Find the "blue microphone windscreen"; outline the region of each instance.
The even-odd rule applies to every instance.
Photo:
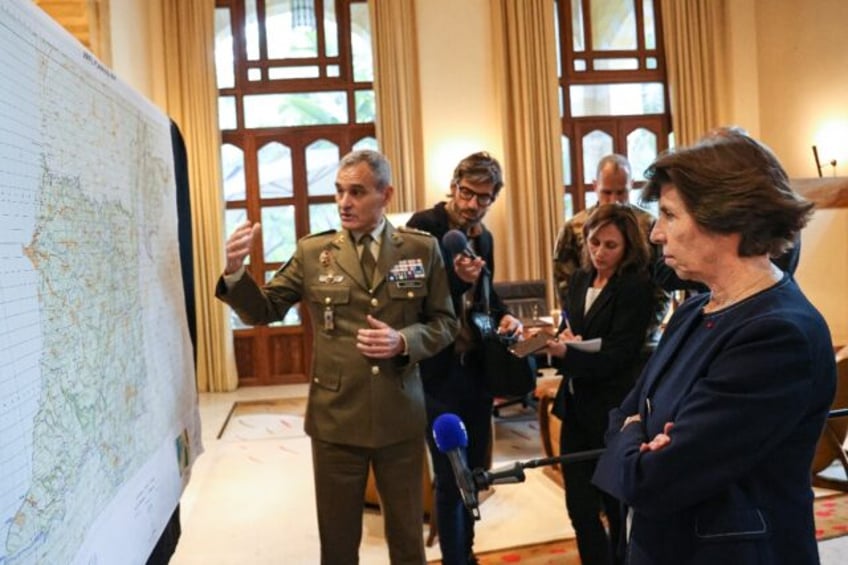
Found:
[[[436,445],[440,452],[447,453],[457,448],[463,448],[467,447],[468,439],[467,433],[464,425],[462,421],[457,415],[450,413],[444,413],[437,417],[433,424],[433,434]]]
[[[467,238],[463,232],[453,228],[445,233],[442,238],[442,244],[454,255],[462,253],[467,248],[468,244]]]

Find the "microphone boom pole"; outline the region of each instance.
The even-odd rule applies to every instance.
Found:
[[[602,449],[593,449],[552,457],[533,459],[522,462],[515,462],[513,466],[505,469],[489,471],[482,469],[473,469],[472,474],[477,490],[486,490],[494,484],[506,484],[523,482],[527,479],[523,469],[559,464],[566,464],[597,459],[606,450]]]

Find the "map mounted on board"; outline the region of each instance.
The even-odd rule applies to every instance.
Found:
[[[3,0],[0,9],[0,254],[0,565],[27,563],[143,563],[177,504],[191,463],[201,449],[192,350],[187,328],[178,244],[176,194],[169,119],[125,84],[29,1]]]

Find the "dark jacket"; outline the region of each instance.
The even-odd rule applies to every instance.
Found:
[[[649,327],[653,319],[656,295],[654,286],[647,271],[617,274],[610,279],[588,311],[584,315],[586,294],[596,275],[594,270],[580,269],[573,274],[567,293],[567,313],[572,332],[585,340],[602,338],[602,346],[599,352],[591,353],[569,348],[565,357],[555,363],[565,378],[558,391],[554,414],[564,419],[564,396],[570,384],[574,392],[574,404],[580,406],[580,412],[588,421],[582,423],[602,437],[607,425],[607,415],[610,409],[618,404],[631,389],[641,368],[641,361]]]
[[[719,312],[702,314],[708,295],[691,297],[676,311],[637,384],[618,409],[611,411],[606,451],[599,461],[593,483],[622,501],[634,511],[627,558],[630,565],[686,565],[724,563],[807,565],[818,563],[811,484],[811,464],[815,448],[835,391],[835,361],[828,326],[787,274],[779,284]],[[640,444],[656,436],[667,422],[672,422],[671,442],[660,451],[640,453]],[[625,417],[639,413],[642,421],[621,427]]]
[[[456,274],[453,268],[453,255],[442,243],[442,238],[451,228],[445,202],[440,202],[432,208],[417,212],[407,221],[407,226],[428,232],[438,239],[448,277],[449,287],[454,309],[459,317],[464,310],[462,304],[463,296],[473,285],[462,281]],[[427,387],[427,379],[434,376],[443,375],[451,356],[455,355],[454,345],[452,344],[421,364],[422,376],[425,380],[425,390]],[[475,254],[483,258],[491,275],[489,281],[493,280],[495,268],[493,252],[493,240],[491,232],[483,225],[482,233],[474,239]],[[490,286],[490,306],[493,317],[499,321],[507,312],[507,308],[494,290]],[[479,285],[474,294],[474,301],[478,303],[482,301]],[[466,324],[465,319],[461,323]]]

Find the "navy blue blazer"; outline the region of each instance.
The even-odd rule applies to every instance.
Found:
[[[629,565],[741,563],[801,565],[819,563],[814,529],[811,461],[835,391],[835,361],[830,334],[824,321],[788,274],[778,284],[724,310],[705,315],[701,312],[710,295],[696,295],[685,302],[672,317],[659,345],[635,387],[619,407],[610,413],[610,426],[606,436],[607,450],[599,461],[593,480],[595,485],[623,501],[633,512],[627,555]],[[662,431],[665,422],[673,422],[670,444],[658,452],[639,453],[639,445]],[[626,416],[639,413],[643,421],[620,428]]]

